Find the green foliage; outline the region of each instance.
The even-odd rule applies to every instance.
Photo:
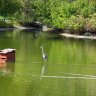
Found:
[[[68,19],[69,24],[68,25],[70,29],[79,30],[79,29],[83,29],[83,28],[85,24],[85,20],[83,16],[78,16],[74,17],[76,16],[71,16],[69,20]]]
[[[8,27],[12,28],[13,26],[13,24],[12,23],[8,23],[4,21],[0,21],[0,28],[10,28]]]
[[[13,16],[18,10],[19,12],[20,4],[18,1],[14,0],[0,0],[0,15],[4,17],[5,18],[11,16]]]
[[[89,25],[90,25],[90,29],[92,29],[92,31],[95,27],[95,19],[94,14],[96,14],[96,1],[94,0],[0,0],[0,16],[6,17],[8,19],[14,19],[18,21],[29,22],[34,22],[38,21],[42,23],[43,24],[56,27],[58,28],[62,28],[64,29],[68,28],[74,30],[81,30],[85,27],[86,30]],[[87,25],[85,26],[85,23]],[[89,16],[92,15],[91,17]],[[88,18],[90,19],[87,19]],[[86,20],[86,23],[85,22]]]
[[[96,13],[95,13],[90,16],[91,17],[86,19],[85,30],[88,31],[92,32],[96,32]]]

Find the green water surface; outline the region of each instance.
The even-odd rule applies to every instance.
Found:
[[[16,61],[14,62],[8,62],[6,66],[0,68],[0,96],[95,96],[96,94],[96,41],[88,40],[81,40],[64,38],[59,36],[55,34],[49,34],[36,30],[11,30],[7,31],[0,31],[0,49],[9,48],[15,48],[16,50]],[[47,62],[42,59],[42,55],[41,46],[43,46],[44,50],[48,57],[48,58]]]

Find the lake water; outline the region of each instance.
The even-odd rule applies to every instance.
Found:
[[[0,66],[0,96],[95,96],[96,94],[96,41],[89,40],[85,40],[69,39],[61,37],[55,34],[49,34],[41,32],[37,30],[16,30],[12,31],[8,30],[10,31],[0,31],[0,49],[9,48],[15,48],[16,50],[16,61],[7,63],[3,66]],[[41,46],[43,47],[44,51],[47,55],[49,60],[45,61],[42,58],[42,53]]]

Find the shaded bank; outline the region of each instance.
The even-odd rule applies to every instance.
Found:
[[[8,20],[9,21],[2,21],[4,20],[0,21],[0,31],[4,30],[8,30],[19,29],[23,30],[24,29],[31,29],[36,28],[39,29],[37,28],[42,29],[42,24],[41,24],[37,22],[20,22]]]

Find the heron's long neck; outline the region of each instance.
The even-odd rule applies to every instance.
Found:
[[[42,54],[44,54],[44,51],[42,46]]]

